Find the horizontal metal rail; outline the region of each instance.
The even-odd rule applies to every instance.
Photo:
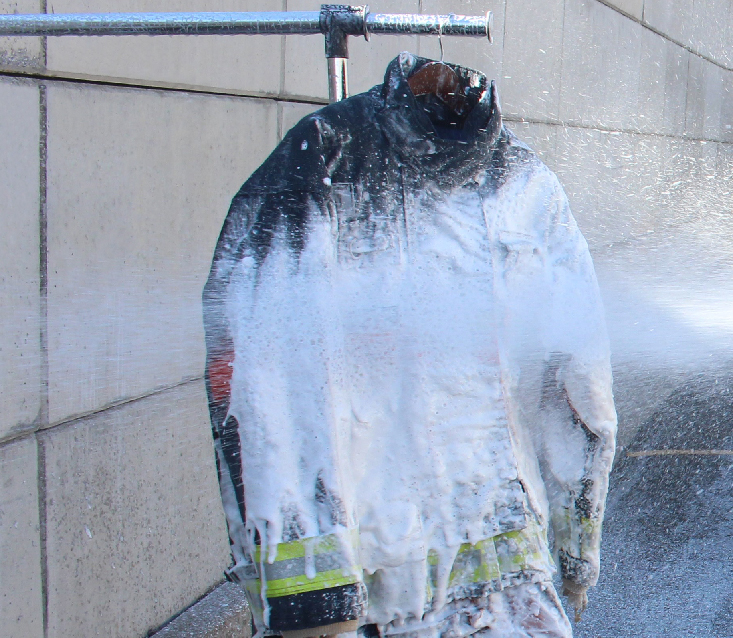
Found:
[[[0,16],[0,36],[34,35],[39,36],[177,35],[225,35],[256,34],[320,34],[320,12],[269,12],[247,13],[214,12],[192,13],[135,13],[7,15]]]
[[[368,33],[381,34],[405,34],[458,36],[491,38],[492,13],[488,12],[485,16],[467,16],[451,14],[446,15],[390,14],[368,14],[366,18],[366,28]]]
[[[327,29],[320,11],[294,11],[290,12],[236,12],[57,14],[0,15],[0,36],[89,36],[130,35],[253,35],[314,34],[325,33]],[[491,13],[483,16],[396,14],[365,14],[364,18],[352,21],[352,26],[345,31],[345,35],[358,35],[383,34],[400,35],[411,34],[480,37],[491,38]]]
[[[493,14],[489,11],[483,16],[399,14],[370,14],[367,5],[356,6],[323,4],[320,11],[264,12],[133,13],[0,15],[0,36],[94,36],[229,35],[298,35],[324,34],[329,78],[329,98],[333,103],[348,96],[347,65],[349,36],[362,36],[368,40],[371,34],[461,36],[488,38],[491,43]]]

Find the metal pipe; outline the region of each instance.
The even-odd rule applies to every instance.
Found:
[[[364,36],[368,41],[370,34],[399,35],[424,35],[485,37],[492,41],[492,11],[482,16],[395,14],[370,14],[367,6],[322,5],[320,12],[227,12],[71,14],[0,15],[0,36],[98,36],[121,35],[211,35],[324,34],[328,66],[329,96],[331,102],[339,101],[348,96],[347,72],[348,36]]]
[[[0,36],[93,36],[116,35],[165,35],[316,34],[323,33],[320,12],[293,12],[208,12],[186,13],[140,13],[0,15]],[[389,14],[367,14],[365,19],[355,20],[341,27],[346,35],[382,34],[387,35],[437,35],[491,38],[491,12],[484,16]]]
[[[329,101],[332,103],[345,99],[348,95],[347,58],[327,58],[329,83]]]
[[[321,34],[320,12],[225,12],[72,14],[0,15],[0,36],[93,36],[116,35],[190,35]]]
[[[489,12],[484,16],[440,15],[394,14],[368,14],[366,18],[366,31],[371,34],[386,34],[401,35],[405,34],[477,37],[485,37],[492,41],[493,13]]]

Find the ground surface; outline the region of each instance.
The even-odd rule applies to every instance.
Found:
[[[602,575],[598,586],[591,594],[591,607],[575,630],[576,638],[655,637],[707,637],[724,638],[733,636],[733,455],[672,454],[660,456],[633,456],[634,452],[658,450],[733,450],[733,377],[721,375],[707,375],[687,382],[671,394],[641,426],[617,457],[610,488],[602,552]]]

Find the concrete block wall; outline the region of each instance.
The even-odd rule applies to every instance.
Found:
[[[10,638],[84,636],[138,637],[154,630],[217,585],[228,562],[226,531],[220,507],[202,379],[203,355],[200,296],[216,238],[232,195],[293,124],[326,101],[326,67],[321,36],[0,39],[0,238],[0,626]],[[648,0],[386,0],[370,3],[372,11],[495,13],[495,43],[444,38],[444,59],[479,68],[497,81],[507,122],[559,174],[595,258],[609,317],[624,443],[680,376],[714,350],[733,346],[724,293],[733,292],[728,264],[733,247],[720,231],[727,229],[733,159],[733,80],[728,3]],[[320,3],[307,0],[178,0],[164,3],[151,0],[0,0],[0,12],[67,12],[233,10],[316,10]],[[381,81],[386,63],[404,48],[437,59],[441,51],[436,37],[375,37],[368,43],[351,38],[351,92],[363,91]],[[700,283],[712,275],[721,293],[716,301]]]

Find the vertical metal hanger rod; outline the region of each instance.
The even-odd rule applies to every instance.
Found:
[[[369,35],[366,26],[367,6],[329,5],[321,5],[320,21],[321,29],[325,37],[325,50],[328,66],[329,94],[329,101],[333,103],[348,97],[347,61],[349,56],[348,51],[348,36],[352,34],[359,34],[368,39]]]

